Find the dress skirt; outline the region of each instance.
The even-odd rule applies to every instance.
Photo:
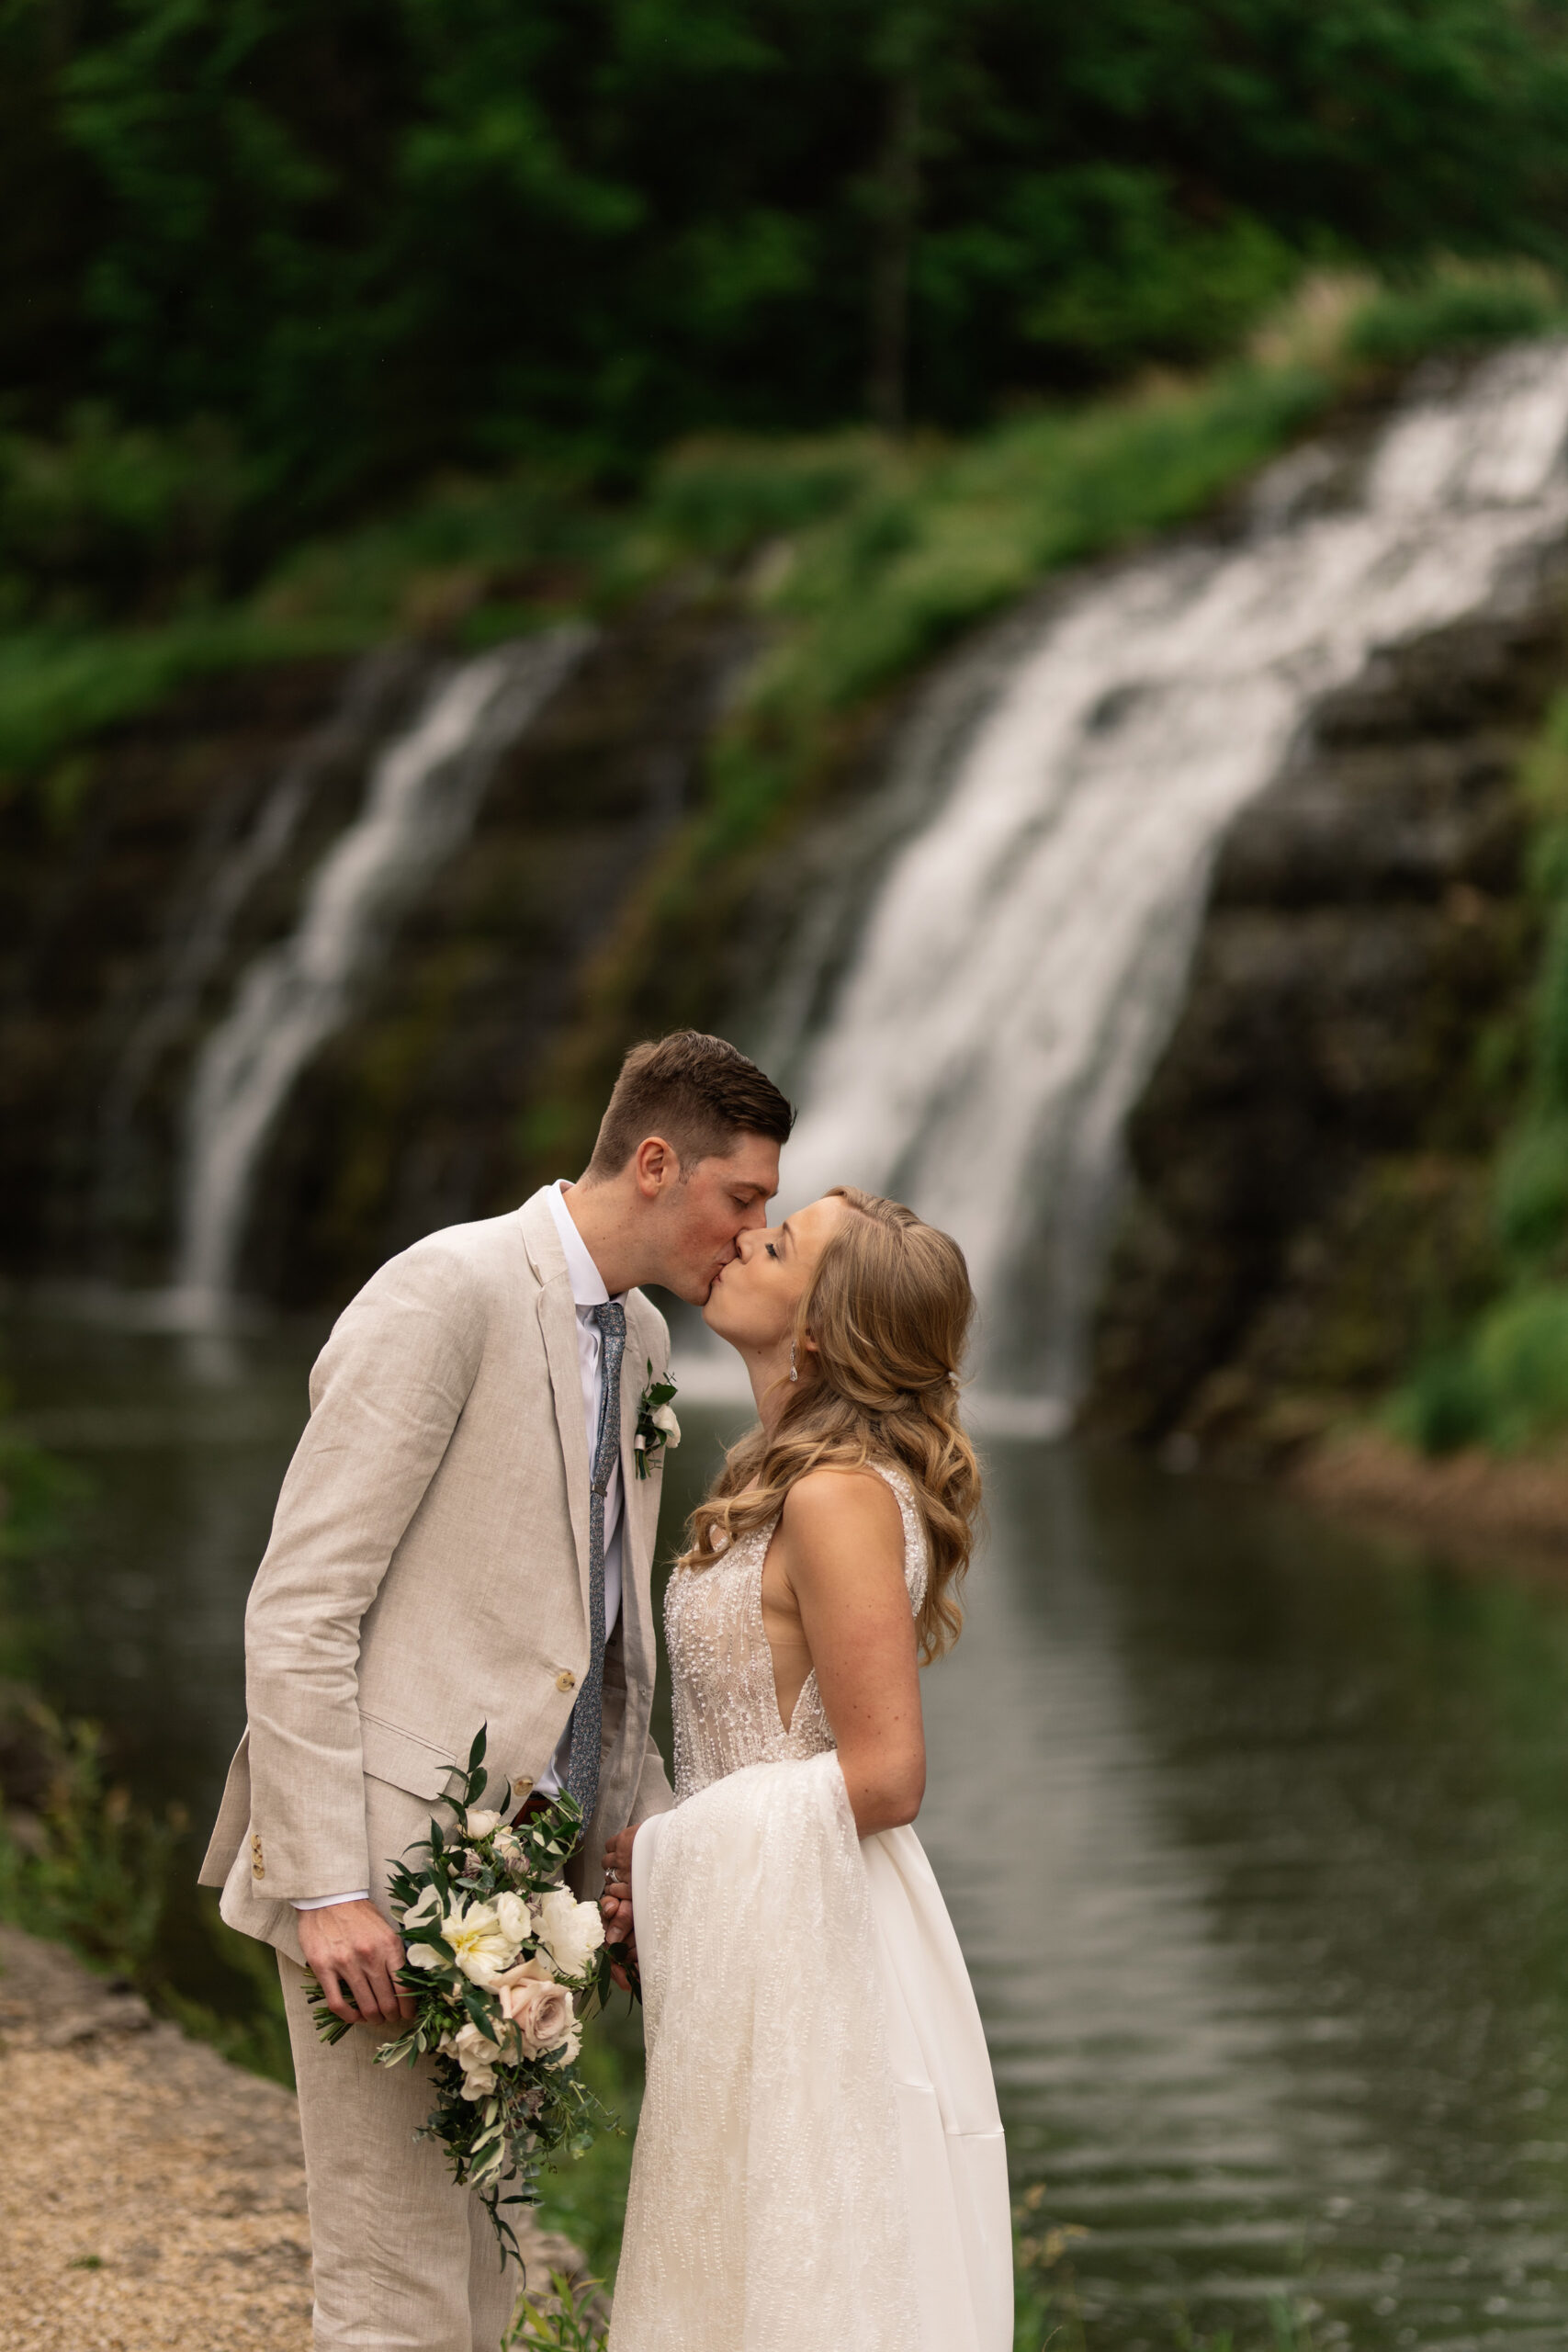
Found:
[[[896,2091],[922,2352],[1011,2352],[1014,2326],[1011,2222],[1005,2145],[986,2039],[957,1938],[927,1856],[913,1827],[904,1826],[861,1840],[884,1999],[887,2045]]]
[[[858,1840],[836,1754],[749,1766],[642,1826],[633,1849],[633,1895],[644,1988],[649,2067],[610,2339],[611,2352],[1011,2352],[1013,2324],[1010,2215],[1003,2136],[985,2038],[957,1939],[919,1838],[908,1826]]]

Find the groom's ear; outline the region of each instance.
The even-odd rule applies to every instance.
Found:
[[[634,1181],[640,1196],[651,1202],[681,1181],[682,1170],[679,1157],[666,1139],[654,1136],[642,1139],[633,1156],[631,1165]]]

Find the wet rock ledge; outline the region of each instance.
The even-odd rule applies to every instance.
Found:
[[[1486,1297],[1498,1278],[1489,1223],[1490,1159],[1520,1094],[1538,928],[1521,877],[1527,817],[1517,780],[1521,752],[1568,670],[1562,559],[1517,584],[1505,608],[1386,653],[1325,706],[1278,783],[1240,818],[1222,852],[1184,1012],[1130,1125],[1130,1198],[1103,1290],[1085,1420],[1088,1430],[1160,1448],[1172,1464],[1273,1470],[1303,1458],[1335,1423],[1386,1391],[1419,1351]]]

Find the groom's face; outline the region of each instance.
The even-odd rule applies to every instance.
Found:
[[[694,1305],[704,1305],[720,1271],[736,1257],[740,1235],[765,1227],[767,1204],[779,1187],[779,1146],[769,1138],[741,1131],[728,1155],[704,1158],[669,1195],[663,1242],[664,1267],[658,1278],[679,1296]]]

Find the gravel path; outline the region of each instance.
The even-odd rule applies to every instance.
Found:
[[[0,1926],[0,2346],[19,2352],[310,2352],[310,2269],[304,2177],[293,2094],[240,2070],[165,2023],[155,2023],[137,1996],[113,1993],[59,1948]],[[575,2269],[579,2260],[564,2239],[538,2241],[546,2263]]]

